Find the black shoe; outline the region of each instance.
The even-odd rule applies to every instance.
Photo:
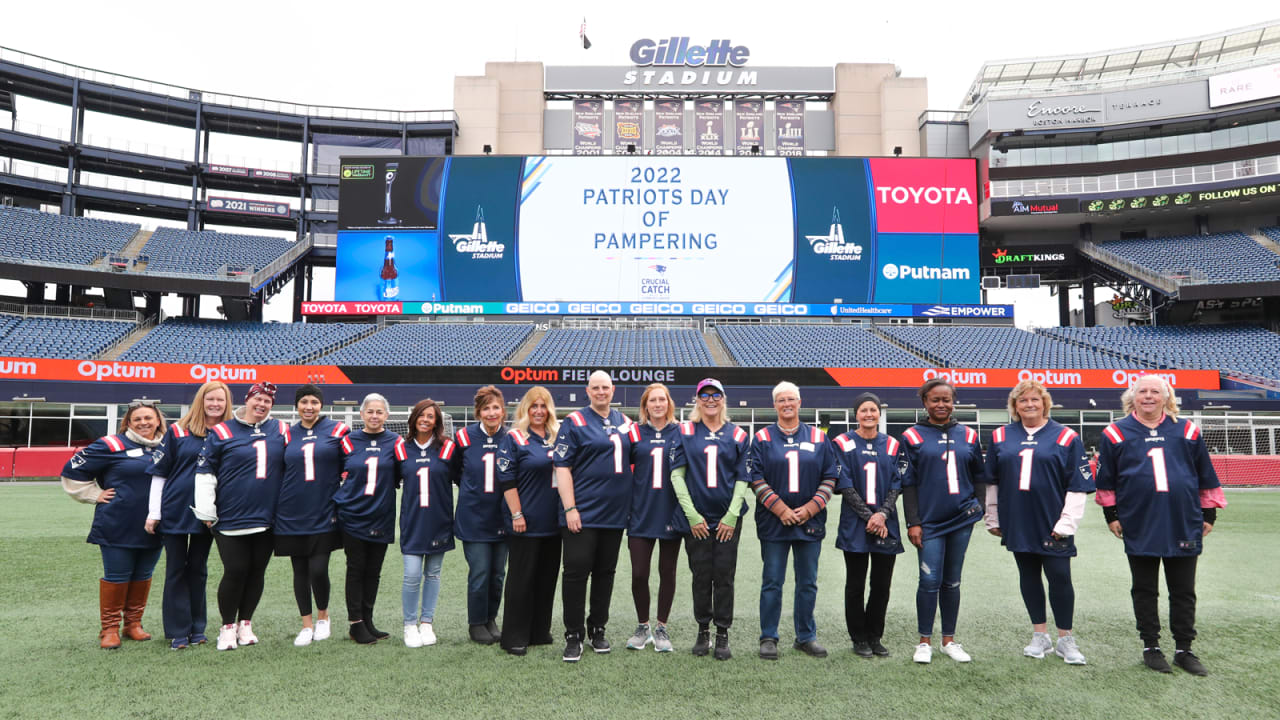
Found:
[[[879,638],[875,638],[870,641],[869,644],[874,655],[878,657],[890,657],[890,651],[883,645],[881,643]]]
[[[1208,675],[1207,670],[1196,656],[1189,650],[1179,650],[1175,652],[1174,664],[1178,666],[1190,674],[1203,677]]]
[[[729,645],[727,628],[717,628],[715,643],[714,658],[717,660],[727,660],[732,657]]]
[[[484,625],[469,625],[469,636],[471,641],[484,645],[490,645],[494,644],[495,640]]]
[[[578,662],[582,654],[583,646],[581,637],[576,633],[566,633],[566,643],[562,657],[563,661],[568,662]]]
[[[1167,674],[1173,672],[1160,648],[1157,647],[1144,650],[1143,655],[1143,662],[1149,668],[1158,672]]]
[[[371,634],[365,622],[359,621],[350,625],[349,634],[352,639],[359,644],[366,645],[377,643],[377,638]]]
[[[508,654],[515,656],[525,656],[527,653],[527,646],[515,646],[517,647],[505,648],[505,649]]]
[[[380,630],[374,626],[370,620],[366,619],[363,624],[374,638],[379,640],[387,638],[391,635],[387,632]]]
[[[605,636],[605,627],[596,627],[589,630],[590,644],[595,653],[600,654],[610,653],[611,647]]]
[[[767,660],[778,660],[778,653],[777,642],[775,639],[767,638],[761,641],[759,651],[759,658]]]
[[[692,648],[692,655],[700,657],[705,656],[709,653],[710,645],[710,633],[707,626],[699,626],[699,628],[696,641]]]
[[[853,652],[860,657],[867,658],[871,658],[875,655],[869,642],[863,641],[855,641],[853,644]]]
[[[486,623],[485,628],[496,643],[501,641],[501,632],[497,626],[494,619],[491,619]]]
[[[815,640],[804,642],[797,641],[793,644],[794,649],[799,650],[812,657],[819,658],[824,658],[828,656],[828,651]]]
[[[537,646],[552,645],[554,641],[552,636],[549,633],[538,638],[532,639],[529,644],[531,646]]]

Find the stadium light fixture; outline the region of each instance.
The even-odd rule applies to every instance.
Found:
[[[636,154],[636,148],[635,144],[628,144],[626,147],[627,153],[632,155]]]
[[[485,155],[490,155],[493,149],[491,144],[483,144],[483,151]]]
[[[903,150],[902,146],[895,146],[893,149],[893,153],[895,157],[901,157]]]

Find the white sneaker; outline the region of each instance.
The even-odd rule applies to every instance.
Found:
[[[941,651],[948,656],[957,662],[966,663],[971,661],[970,655],[964,651],[960,644],[953,641],[947,643],[942,646]]]
[[[237,640],[238,646],[245,646],[257,644],[258,640],[257,636],[253,633],[251,620],[241,620],[236,630]]]
[[[921,643],[917,645],[913,655],[913,661],[917,663],[926,664],[931,663],[932,651],[931,645],[928,643]]]
[[[1041,632],[1033,632],[1033,636],[1030,643],[1024,649],[1024,656],[1039,659],[1045,658],[1047,652],[1053,650],[1053,643],[1048,634]]]
[[[222,626],[219,632],[217,642],[216,649],[220,651],[236,649],[237,645],[236,628],[235,624],[230,624]]]
[[[304,627],[298,634],[293,642],[294,647],[304,647],[310,645],[314,638],[314,628]]]
[[[1086,665],[1086,659],[1080,651],[1077,646],[1073,635],[1066,635],[1059,638],[1054,652],[1068,664],[1077,665]]]
[[[417,623],[409,623],[404,625],[404,643],[406,647],[415,648],[422,647],[423,644]]]
[[[324,640],[329,638],[331,634],[330,621],[327,619],[318,619],[315,621],[314,634],[313,640],[318,641]]]
[[[423,646],[430,646],[437,644],[437,637],[433,629],[432,623],[428,622],[419,623],[418,630]]]

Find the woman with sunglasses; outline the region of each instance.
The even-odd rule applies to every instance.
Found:
[[[731,659],[728,632],[734,616],[734,583],[740,534],[736,529],[751,493],[746,465],[751,435],[727,419],[725,412],[726,397],[722,383],[708,377],[697,384],[695,406],[687,421],[680,424],[678,435],[670,448],[671,484],[680,509],[675,518],[680,530],[685,533],[685,545],[690,569],[694,617],[699,629],[691,652],[696,656],[705,656],[711,651],[710,625],[714,623],[716,630],[714,657],[719,660]]]
[[[206,439],[197,463],[194,515],[213,530],[224,573],[218,588],[217,599],[222,621],[216,648],[223,651],[256,644],[258,639],[252,628],[252,618],[264,590],[265,574],[274,546],[272,527],[283,474],[285,449],[290,437],[289,425],[270,416],[277,390],[273,383],[261,382],[250,387],[241,409],[228,420],[213,427]]]
[[[98,642],[103,649],[119,649],[122,621],[124,636],[131,640],[144,641],[151,638],[141,624],[148,598],[152,574],[161,552],[161,539],[145,530],[151,482],[149,471],[153,452],[161,443],[165,429],[164,417],[152,402],[136,402],[129,405],[116,434],[103,437],[76,453],[64,466],[61,479],[63,489],[76,501],[95,506],[94,517],[87,543],[99,545],[104,571],[99,587],[101,629]]]
[[[165,636],[171,639],[171,649],[179,650],[206,642],[207,611],[206,590],[208,572],[207,563],[213,540],[208,528],[191,513],[195,495],[195,478],[198,458],[209,430],[232,416],[231,391],[223,382],[212,380],[199,388],[187,413],[179,420],[169,426],[148,470],[152,477],[150,500],[146,530],[160,535],[165,550],[166,568],[162,608]]]

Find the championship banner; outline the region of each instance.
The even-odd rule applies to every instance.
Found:
[[[284,202],[277,202],[253,200],[210,195],[207,200],[206,210],[210,212],[228,213],[287,218],[290,216],[290,206]]]
[[[764,103],[760,100],[737,100],[735,103],[736,155],[750,155],[763,153],[764,148],[763,137],[764,115]]]
[[[124,362],[89,360],[22,358],[0,358],[0,380],[82,381],[135,383],[196,384],[217,380],[232,384],[251,384],[264,381],[287,385],[312,383],[351,384],[350,380],[339,367],[331,365],[241,365]]]
[[[644,103],[640,100],[615,100],[613,104],[614,112],[614,154],[628,154],[628,145],[632,146],[636,154],[643,154],[644,120]]]
[[[724,101],[717,99],[700,99],[695,102],[694,123],[696,137],[695,154],[702,156],[718,156],[723,155],[724,141]]]
[[[776,142],[777,154],[786,157],[799,157],[804,155],[805,104],[803,100],[776,101],[775,108]]]
[[[573,150],[575,155],[603,155],[603,101],[588,99],[579,99],[574,101],[573,112]]]
[[[654,125],[654,155],[681,155],[684,151],[684,128],[685,124],[684,101],[680,99],[660,99],[655,102]]]

